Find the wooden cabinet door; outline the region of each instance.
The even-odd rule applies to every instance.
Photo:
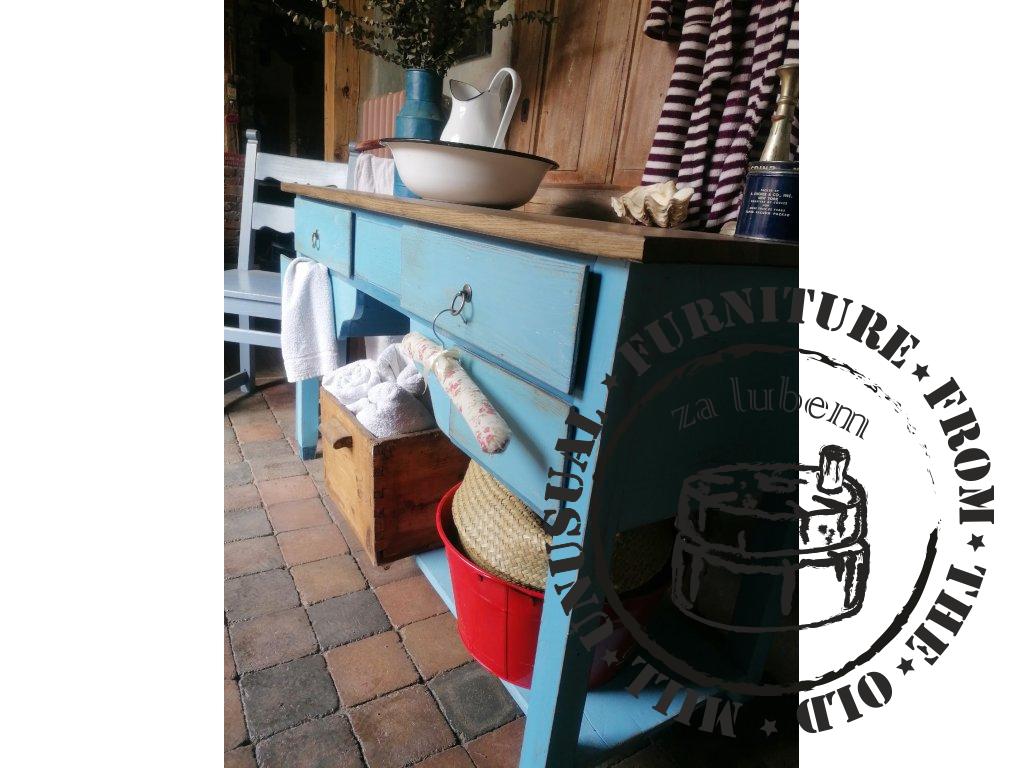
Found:
[[[614,186],[631,188],[640,184],[644,169],[670,82],[678,51],[678,44],[652,39],[643,33],[644,18],[640,18],[635,26],[635,34],[618,140],[610,183]]]
[[[535,25],[518,25],[513,54],[513,65],[523,78],[523,98],[530,101],[521,107],[510,134],[510,148],[542,155],[559,162],[559,169],[548,173],[546,183],[573,184],[605,184],[610,182],[622,116],[622,110],[642,0],[554,0],[530,2],[522,2],[523,10],[548,7],[559,19],[549,30]],[[542,45],[537,38],[546,37]]]
[[[519,24],[514,28],[512,62],[523,80],[522,100],[509,134],[509,149],[542,155],[558,162],[560,167],[546,176],[545,186],[629,188],[639,184],[670,81],[678,46],[648,38],[642,31],[648,4],[642,0],[517,0],[517,9],[553,11],[559,20],[551,29],[537,24]]]

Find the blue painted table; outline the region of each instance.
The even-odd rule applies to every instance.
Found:
[[[654,320],[697,298],[737,286],[795,285],[797,252],[794,246],[535,214],[501,211],[295,185],[282,185],[296,195],[296,250],[331,267],[338,337],[401,334],[412,328],[431,338],[430,322],[468,284],[473,297],[460,317],[442,316],[436,326],[445,341],[460,348],[464,367],[511,426],[512,439],[505,453],[483,455],[464,422],[432,378],[430,383],[436,420],[449,437],[537,511],[554,506],[544,498],[550,471],[563,472],[566,458],[555,450],[557,440],[576,436],[566,420],[574,411],[589,417],[605,412],[605,436],[628,411],[636,374],[615,357],[617,349]],[[570,630],[575,614],[562,611],[554,579],[548,579],[532,690],[507,687],[527,716],[520,766],[531,768],[591,763],[669,721],[651,707],[659,695],[655,689],[633,696],[620,680],[588,694],[585,684],[592,656]],[[638,434],[607,459],[615,497],[628,493],[632,477],[643,485],[647,504],[602,504],[602,540],[587,542],[610,554],[614,532],[674,515],[678,484],[650,482],[676,470],[698,446],[684,443],[649,457]],[[298,384],[297,441],[308,455],[316,448],[318,380]],[[443,549],[418,556],[421,569],[453,612],[452,588]],[[587,536],[593,475],[602,458],[600,439],[585,464],[572,469],[583,482],[583,493],[573,504]],[[588,559],[573,577],[585,576],[593,566]],[[637,478],[636,456],[646,461]]]

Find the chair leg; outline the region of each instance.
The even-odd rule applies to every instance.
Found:
[[[245,386],[248,381],[247,373],[239,372],[225,378],[224,383],[224,390],[225,394],[229,393],[236,389],[240,389]]]
[[[319,401],[320,377],[300,381],[296,383],[296,442],[303,460],[312,460],[315,456],[319,425]]]
[[[255,391],[255,350],[255,346],[247,344],[239,344],[240,369],[246,376],[246,383],[242,385],[241,390],[244,394],[249,394]],[[239,328],[244,329],[251,329],[251,319],[247,316],[239,316]]]

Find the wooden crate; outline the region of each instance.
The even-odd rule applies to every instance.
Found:
[[[469,459],[438,429],[387,438],[376,438],[327,391],[320,388],[321,426],[326,483],[330,496],[361,540],[366,551],[376,565],[386,564],[410,555],[442,546],[435,525],[436,505],[444,493],[463,478]]]

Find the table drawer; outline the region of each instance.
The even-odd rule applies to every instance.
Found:
[[[354,251],[354,275],[397,296],[400,290],[401,270],[401,239],[402,225],[400,220],[361,212],[356,215],[356,225]]]
[[[468,425],[455,406],[451,403],[433,375],[428,376],[432,401],[443,406],[434,409],[439,422],[455,443],[538,511],[551,506],[551,502],[544,501],[548,467],[562,468],[564,458],[555,450],[556,440],[567,436],[568,428],[565,421],[569,413],[568,405],[531,384],[463,350],[460,359],[462,366],[510,427],[511,439],[505,451],[499,454],[485,454],[480,448]]]
[[[467,284],[472,288],[472,298],[458,318],[445,314],[437,320],[438,328],[477,347],[563,392],[571,390],[580,326],[587,264],[573,257],[556,257],[534,248],[502,246],[490,239],[459,235],[420,227],[403,227],[401,234],[400,302],[403,307],[429,322],[442,310],[449,308],[455,295]]]
[[[298,253],[318,261],[339,273],[346,276],[351,276],[353,212],[333,205],[311,201],[298,196],[295,201],[295,248]]]

